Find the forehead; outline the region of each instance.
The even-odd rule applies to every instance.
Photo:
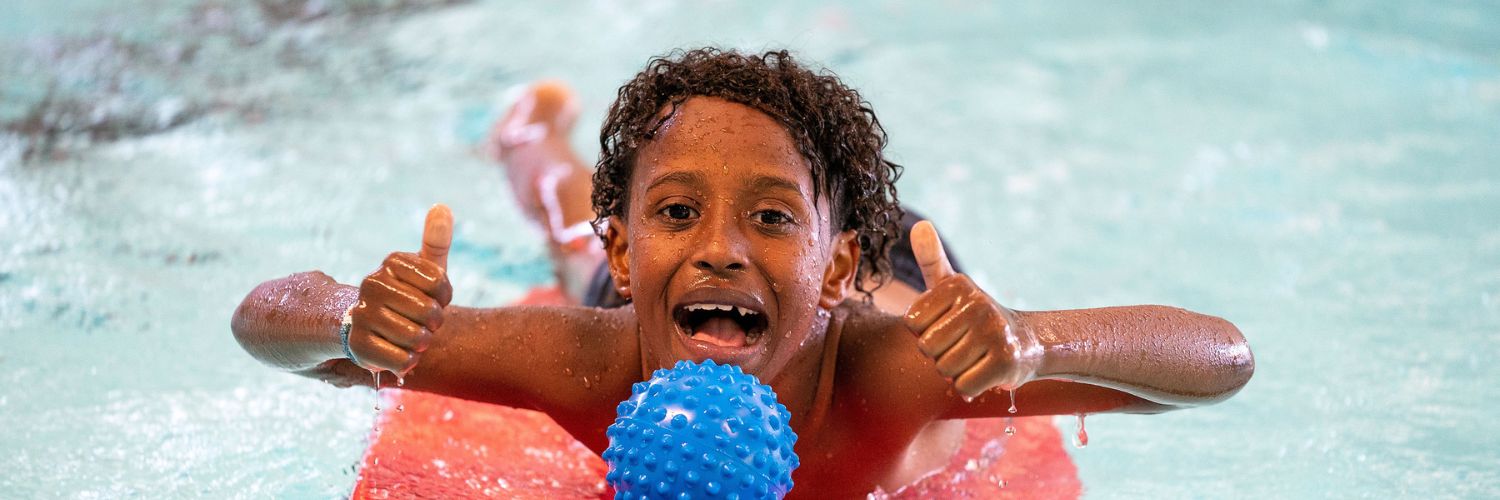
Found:
[[[662,113],[673,112],[657,131],[654,138],[638,151],[634,178],[639,182],[643,173],[647,177],[664,174],[657,169],[712,168],[724,174],[744,175],[752,173],[784,176],[810,188],[810,166],[798,149],[788,130],[769,115],[748,106],[713,97],[692,97],[677,106],[675,112],[668,106]]]

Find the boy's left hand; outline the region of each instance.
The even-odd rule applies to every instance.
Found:
[[[923,221],[914,226],[910,236],[913,252],[920,267],[928,290],[917,297],[904,317],[907,327],[918,336],[918,350],[935,361],[938,372],[952,380],[955,389],[966,399],[973,398],[992,388],[1014,389],[1034,378],[1042,353],[1039,342],[1028,328],[1019,322],[1016,314],[996,302],[967,276],[954,272],[931,222]]]

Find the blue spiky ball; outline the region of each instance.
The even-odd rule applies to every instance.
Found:
[[[634,384],[631,397],[617,406],[617,418],[607,431],[610,445],[602,457],[611,465],[606,479],[616,492],[616,499],[661,498],[722,498],[759,499],[784,497],[793,485],[791,473],[800,463],[793,449],[797,436],[790,428],[787,408],[778,402],[772,389],[735,365],[720,365],[709,359],[701,364],[681,360],[671,369],[656,370],[651,380]]]

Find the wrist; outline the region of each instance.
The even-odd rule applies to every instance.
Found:
[[[335,359],[344,359],[355,360],[349,344],[349,335],[353,327],[352,314],[359,303],[358,290],[352,287],[341,287],[328,309],[331,320],[331,330],[333,334],[330,338],[331,344],[328,349],[330,356]]]
[[[1034,312],[1018,312],[1021,321],[1034,339],[1039,358],[1033,379],[1056,378],[1066,378],[1067,375],[1080,373],[1081,368],[1077,365],[1086,358],[1091,346],[1066,336],[1038,313]]]
[[[1010,335],[1015,346],[1015,360],[1018,370],[1018,379],[1012,384],[1017,387],[1031,381],[1042,377],[1043,369],[1048,357],[1045,347],[1038,338],[1026,316],[1021,312],[1001,307],[1002,313],[1005,315]]]

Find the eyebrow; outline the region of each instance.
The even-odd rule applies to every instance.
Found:
[[[803,194],[801,188],[795,183],[782,177],[764,176],[757,176],[752,182],[752,187],[758,190],[763,190],[780,189],[790,191],[799,195]]]
[[[696,172],[678,171],[661,176],[648,185],[646,190],[650,191],[660,186],[668,184],[681,184],[693,187],[701,186],[706,183],[704,177]],[[754,178],[751,182],[751,187],[757,190],[768,190],[777,189],[790,191],[799,195],[803,194],[799,185],[787,179],[780,177],[762,175]]]
[[[683,184],[692,187],[702,186],[705,182],[702,176],[695,172],[677,171],[663,176],[653,181],[646,189],[648,192],[662,185],[669,184]]]

